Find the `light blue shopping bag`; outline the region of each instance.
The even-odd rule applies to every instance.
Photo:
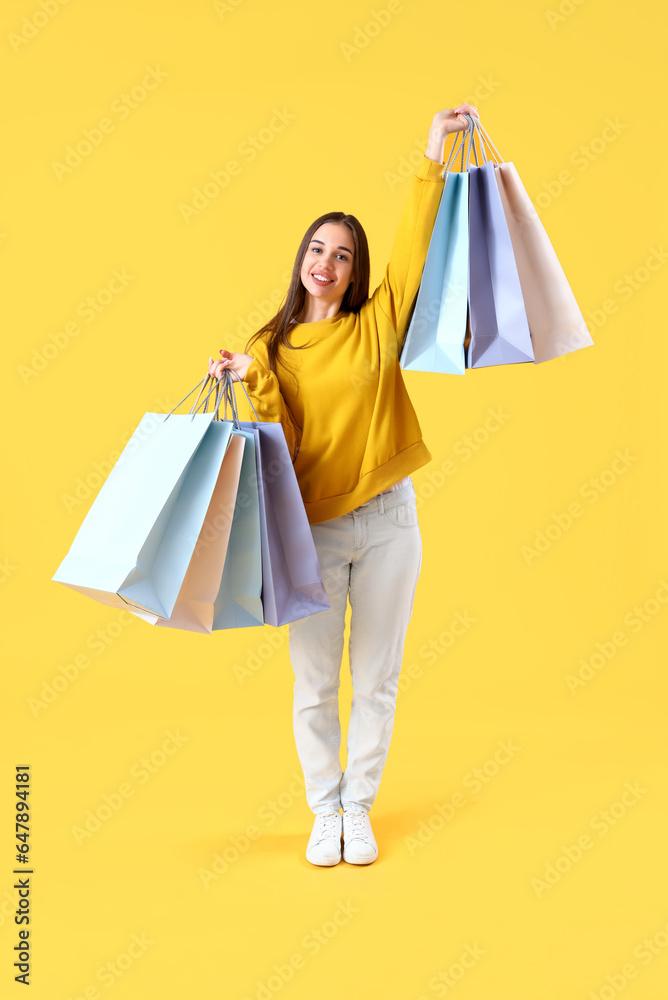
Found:
[[[241,429],[236,426],[234,433],[243,436],[245,444],[237,494],[226,557],[220,585],[214,608],[213,631],[231,628],[256,626],[264,624],[262,593],[262,561],[260,500],[257,467],[258,432],[253,429],[244,429],[242,424]]]
[[[448,168],[454,150],[454,146],[444,173],[445,182],[429,245],[419,289],[400,359],[401,369],[463,375],[465,371],[464,341],[466,329],[468,281],[468,174],[464,172],[450,172]]]
[[[232,430],[230,423],[213,427],[214,413],[182,415],[147,413],[142,419],[94,501],[69,550],[52,579],[106,604],[168,618],[173,610],[206,515]]]
[[[173,611],[168,619],[134,610],[133,614],[156,626],[209,634],[215,630],[263,625],[262,596],[262,567],[259,504],[254,434],[240,429],[234,424],[226,424],[216,419],[207,433],[223,432],[226,426],[231,427],[228,446],[206,516]]]

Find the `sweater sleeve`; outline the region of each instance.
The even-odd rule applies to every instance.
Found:
[[[244,380],[245,387],[261,421],[280,421],[284,432],[288,449],[294,464],[300,446],[302,431],[293,416],[281,392],[279,381],[275,373],[271,371],[265,342],[259,337],[250,348],[254,359],[248,367]]]
[[[398,352],[401,353],[414,303],[418,292],[433,228],[440,203],[444,182],[442,175],[445,166],[424,156],[411,182],[411,188],[400,217],[390,258],[383,280],[371,297],[372,309],[381,311],[392,323],[397,335]]]

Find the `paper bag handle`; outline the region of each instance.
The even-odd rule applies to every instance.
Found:
[[[473,153],[476,167],[480,165],[478,159],[478,151],[476,147],[476,137],[478,142],[483,163],[487,163],[488,159],[485,144],[490,148],[491,158],[497,157],[499,162],[504,162],[502,158],[491,139],[479,120],[466,112],[464,116],[468,121],[468,127],[462,131],[454,141],[444,170],[441,176],[447,181],[447,176],[457,153],[461,150],[460,172],[468,171],[470,165],[471,153]]]
[[[241,379],[234,372],[235,378],[233,378],[231,369],[225,369],[223,373],[223,379],[219,380],[208,374],[194,386],[180,402],[165,416],[164,420],[168,419],[196,389],[201,389],[189,412],[193,418],[201,407],[203,412],[208,412],[210,396],[214,394],[214,405],[213,412],[215,421],[220,419],[219,410],[221,402],[225,401],[224,419],[227,419],[227,404],[229,395],[234,416],[233,421],[238,428],[239,418],[236,403],[236,398],[233,387],[235,380],[240,382],[256,421],[260,421]],[[209,389],[209,381],[213,383]],[[205,391],[204,399],[200,399]],[[224,383],[224,387],[220,383]]]

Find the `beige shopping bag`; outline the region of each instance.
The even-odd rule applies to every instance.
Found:
[[[495,163],[494,170],[511,239],[536,363],[543,362],[592,345],[593,341],[551,242],[512,162]]]

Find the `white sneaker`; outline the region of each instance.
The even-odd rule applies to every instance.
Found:
[[[378,858],[378,850],[371,826],[369,817],[366,812],[358,810],[343,810],[343,837],[344,841],[343,854],[343,860],[352,864],[370,864]]]
[[[313,827],[306,850],[306,858],[312,864],[322,866],[332,866],[338,864],[341,859],[341,844],[342,822],[341,813],[336,811],[316,815]]]

